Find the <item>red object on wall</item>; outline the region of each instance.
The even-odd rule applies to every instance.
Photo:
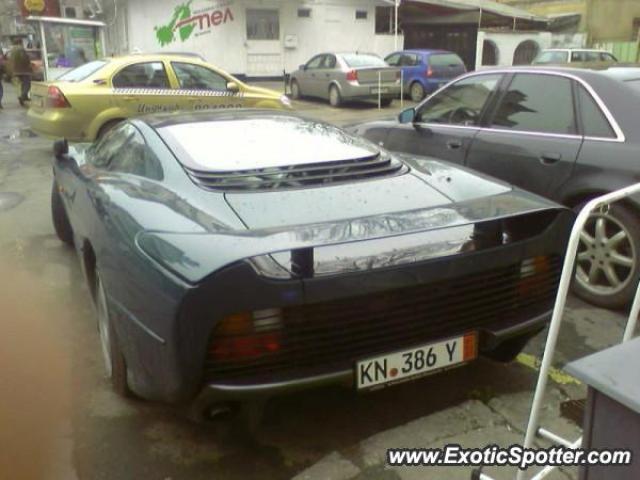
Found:
[[[59,17],[60,13],[59,0],[16,0],[21,11],[22,17],[33,16],[44,16]]]

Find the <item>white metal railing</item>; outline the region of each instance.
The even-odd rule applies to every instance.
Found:
[[[535,390],[524,442],[524,448],[532,448],[536,435],[568,448],[578,448],[582,442],[582,438],[572,441],[539,427],[539,416],[545,394],[549,372],[555,352],[557,340],[562,320],[570,285],[574,274],[574,267],[581,234],[592,212],[598,209],[608,209],[610,204],[640,193],[640,183],[633,185],[596,198],[588,202],[578,215],[571,233],[567,248],[557,294]],[[640,307],[640,284],[639,284],[626,326],[622,342],[626,342],[632,338],[636,329]],[[530,478],[530,480],[539,480],[545,477],[557,467],[546,467]],[[473,477],[482,480],[495,480],[487,474],[474,472]],[[518,469],[515,480],[524,480],[526,471]]]

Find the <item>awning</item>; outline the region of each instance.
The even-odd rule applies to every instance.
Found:
[[[490,0],[410,0],[410,2],[417,3],[421,3],[434,5],[452,9],[472,11],[482,10],[484,12],[491,13],[500,16],[547,23],[549,19],[543,16],[533,14],[525,10],[513,7]],[[401,3],[408,3],[406,0]]]

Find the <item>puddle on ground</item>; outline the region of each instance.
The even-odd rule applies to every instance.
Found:
[[[24,195],[14,192],[0,192],[0,212],[3,211],[9,210],[15,207],[21,203],[24,199]]]

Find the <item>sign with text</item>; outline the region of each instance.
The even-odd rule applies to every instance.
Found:
[[[32,16],[45,16],[60,17],[60,12],[59,4],[58,0],[17,0],[18,6],[23,17]]]
[[[183,43],[194,35],[197,36],[212,32],[212,29],[226,23],[234,21],[234,17],[231,5],[232,1],[221,1],[213,4],[209,3],[204,7],[195,10],[192,6],[194,0],[189,0],[180,4],[175,7],[172,15],[167,23],[154,28],[157,41],[163,47],[179,40]]]

